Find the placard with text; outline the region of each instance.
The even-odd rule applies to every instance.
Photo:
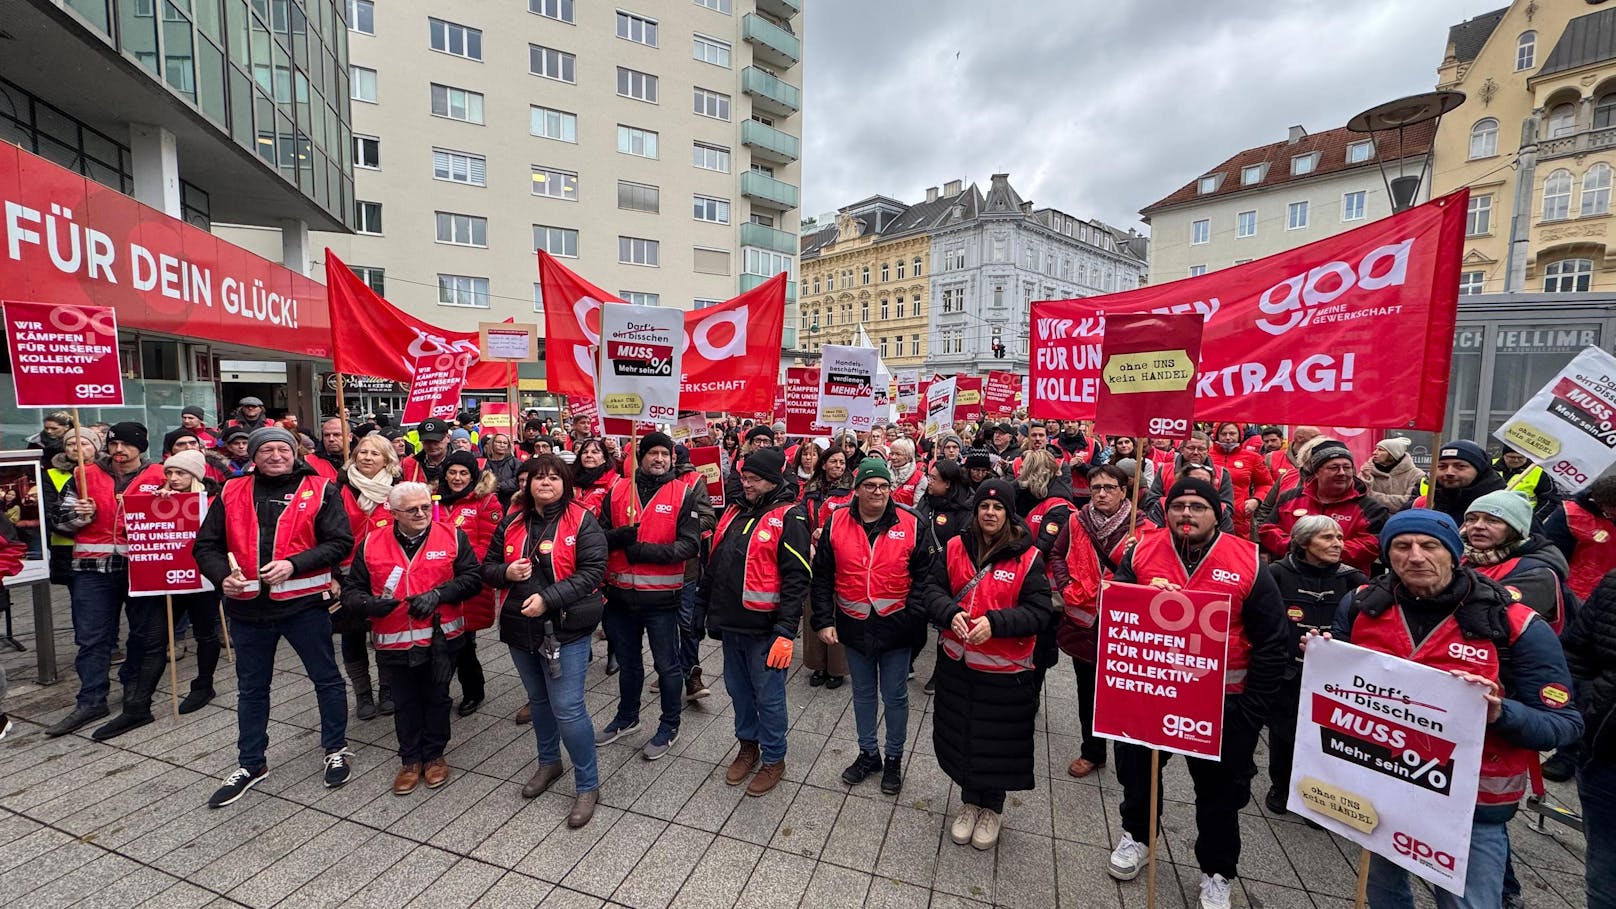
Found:
[[[191,550],[207,509],[206,495],[200,492],[163,495],[131,492],[121,497],[124,532],[128,542],[128,582],[130,596],[154,596],[191,593],[212,590],[212,585],[201,576]]]
[[[653,423],[671,423],[678,417],[680,396],[680,362],[683,339],[683,312],[675,309],[607,303],[601,308],[601,340],[603,345],[599,391],[603,413],[607,419],[635,420]]]
[[[410,388],[401,420],[406,426],[413,425],[430,418],[453,421],[459,411],[461,392],[466,380],[467,371],[475,359],[467,353],[452,354],[426,354],[416,359]]]
[[[116,313],[111,307],[7,301],[3,304],[6,334],[18,407],[99,407],[122,406],[124,402],[119,355]]]

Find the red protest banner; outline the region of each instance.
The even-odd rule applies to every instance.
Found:
[[[983,410],[986,416],[997,418],[1009,418],[1014,412],[1020,388],[1020,378],[1016,373],[1005,371],[989,371],[983,390]]]
[[[148,596],[191,593],[214,589],[200,574],[192,554],[192,546],[206,512],[206,495],[202,493],[178,493],[167,495],[131,492],[122,496],[124,530],[128,545],[128,581],[130,596]]]
[[[788,367],[784,393],[785,403],[783,419],[786,423],[786,434],[792,436],[825,436],[830,434],[831,428],[818,422],[819,368],[815,367]]]
[[[18,407],[123,406],[116,314],[110,307],[7,301],[4,305],[5,327]]]
[[[462,352],[457,354],[440,353],[424,355],[416,359],[409,393],[401,420],[406,426],[431,418],[453,421],[459,410],[460,397],[468,369],[475,358],[470,354]]]
[[[1094,728],[1097,735],[1172,752],[1215,759],[1220,758],[1227,641],[1231,602],[1227,595],[1188,590],[1170,591],[1148,586],[1112,582],[1103,587],[1100,600],[1099,657],[1095,697]]]
[[[1117,314],[1108,317],[1102,344],[1102,377],[1096,409],[1096,428],[1105,434],[1183,440],[1191,434],[1196,405],[1194,380],[1201,353],[1202,320],[1197,315]]]
[[[1198,419],[1441,430],[1446,408],[1468,190],[1461,190],[1369,225],[1272,256],[1206,275],[1095,298],[1033,303],[1031,319],[1031,415],[1036,418],[1094,419],[1101,372],[1099,345],[1105,317],[1118,313],[1199,314],[1205,320],[1202,353],[1196,384]]]
[[[919,379],[916,383],[916,405],[912,410],[901,415],[900,422],[922,425],[926,422],[927,415],[926,410],[927,392],[932,381],[931,379]]]
[[[570,418],[575,420],[579,417],[584,417],[588,420],[589,432],[595,436],[603,435],[604,431],[600,417],[598,401],[592,395],[567,395],[566,399]]]
[[[724,485],[721,469],[720,448],[716,446],[704,446],[689,449],[689,455],[692,465],[700,472],[705,483],[710,505],[716,510],[722,510],[724,506]]]
[[[953,420],[958,421],[977,422],[983,418],[983,393],[984,379],[980,376],[967,377],[962,374],[956,374],[956,393]]]

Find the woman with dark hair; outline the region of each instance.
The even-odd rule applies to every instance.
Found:
[[[923,493],[915,505],[922,540],[933,559],[939,558],[952,538],[962,531],[970,519],[973,509],[971,488],[967,485],[964,470],[959,461],[940,457],[928,466]],[[915,660],[927,646],[928,636],[925,623],[916,627],[911,658],[911,673]],[[924,694],[933,694],[935,690],[935,672],[923,685]]]
[[[1037,636],[1054,623],[1056,616],[1042,558],[1025,523],[1015,513],[1016,488],[1007,480],[986,480],[976,491],[972,521],[951,541],[924,581],[923,602],[931,623],[940,629],[933,740],[940,767],[961,789],[962,806],[950,829],[953,841],[987,851],[997,844],[1006,791],[1034,788],[1034,725],[1040,699],[1033,662]]]
[[[434,520],[464,532],[480,562],[486,555],[493,535],[504,513],[497,494],[498,480],[494,473],[480,468],[472,451],[454,451],[442,461],[439,483],[435,490]],[[468,716],[479,708],[486,695],[485,676],[476,652],[476,632],[494,626],[493,591],[486,588],[461,604],[466,630],[462,637],[464,643],[457,652],[455,666],[462,690],[462,698],[456,712],[461,716]]]
[[[607,491],[618,477],[616,461],[598,438],[589,438],[578,443],[575,453],[576,461],[572,467],[575,492],[578,503],[597,516]]]
[[[741,445],[740,434],[734,429],[727,429],[723,434],[720,446],[720,463],[721,475],[727,477],[739,455]]]
[[[522,790],[523,798],[536,798],[562,776],[561,749],[563,742],[573,763],[575,798],[567,820],[569,827],[582,827],[593,816],[599,784],[593,726],[584,698],[591,634],[600,621],[605,604],[601,593],[607,558],[606,537],[592,514],[575,501],[570,469],[556,455],[536,455],[525,461],[510,513],[495,532],[480,571],[485,584],[500,591],[496,598],[501,642],[508,644],[514,664],[526,690],[537,742],[538,768]]]
[[[802,501],[808,494],[816,489],[819,476],[819,467],[822,460],[825,448],[819,439],[808,438],[796,445],[788,466],[788,471],[795,471],[799,487],[798,501]]]

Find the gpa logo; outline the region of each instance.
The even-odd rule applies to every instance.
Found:
[[[663,503],[659,503],[655,505],[655,513],[660,514],[672,514],[674,509],[673,506]]]
[[[575,545],[576,540],[576,535],[568,534],[564,539],[565,543],[569,546]]]
[[[431,550],[424,553],[424,558],[428,560],[442,560],[448,558],[449,554],[447,550]]]
[[[1006,569],[994,569],[993,576],[995,580],[1008,583],[1014,582],[1016,576],[1014,572]]]
[[[1166,437],[1187,433],[1189,429],[1189,421],[1185,419],[1153,418],[1149,421],[1147,434],[1151,436]]]
[[[166,582],[170,584],[195,583],[197,579],[197,573],[195,569],[176,569],[166,571],[165,576]]]
[[[1450,644],[1447,652],[1451,658],[1474,663],[1488,663],[1492,656],[1492,649],[1487,646],[1479,646],[1456,642]]]
[[[1213,730],[1210,720],[1197,720],[1187,717],[1169,714],[1163,717],[1163,731],[1167,736],[1202,743],[1210,742]]]
[[[1238,585],[1242,582],[1242,577],[1239,573],[1226,570],[1227,569],[1213,569],[1211,573],[1211,577],[1214,582]]]
[[[1427,867],[1443,870],[1451,875],[1456,871],[1456,862],[1451,854],[1438,850],[1408,833],[1396,831],[1393,838],[1394,847],[1398,853],[1406,856]]]
[[[886,535],[889,539],[898,540],[902,540],[906,538],[906,532],[900,529],[895,528],[888,531]]]

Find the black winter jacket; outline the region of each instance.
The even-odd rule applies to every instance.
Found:
[[[1565,657],[1572,678],[1576,706],[1582,712],[1585,723],[1583,759],[1607,762],[1616,761],[1616,669],[1616,576],[1606,575],[1566,628],[1562,640]]]
[[[917,502],[915,510],[919,520],[922,537],[932,558],[941,558],[949,540],[960,533],[971,521],[973,510],[970,498],[962,493],[957,497],[937,497],[924,493]]]
[[[507,516],[495,531],[480,570],[484,585],[509,592],[498,614],[500,641],[529,653],[537,652],[544,641],[543,622],[553,621],[558,641],[565,644],[590,634],[601,621],[604,605],[601,590],[608,552],[605,536],[592,515],[584,514],[575,543],[575,563],[572,573],[559,579],[554,576],[552,560],[540,553],[542,543],[554,540],[562,509],[554,506],[548,513],[523,510]],[[515,521],[525,521],[527,534],[523,556],[532,559],[533,572],[527,581],[513,582],[506,577],[507,562],[516,560],[515,552],[508,561],[504,555],[506,531]],[[520,614],[524,603],[532,594],[540,594],[547,611],[536,619]]]
[[[678,512],[675,540],[668,543],[653,543],[638,541],[638,522],[622,527],[612,527],[613,495],[619,488],[615,486],[604,496],[598,516],[609,550],[622,550],[631,563],[663,564],[684,563],[698,555],[703,531],[701,502],[706,500],[705,486],[694,487],[685,485],[671,468],[657,478],[637,471],[634,479],[641,501],[646,504],[665,484],[674,483],[684,490]],[[639,609],[669,609],[679,607],[680,590],[676,588],[667,591],[631,590],[605,585],[608,603]]]
[[[724,633],[763,635],[769,634],[795,640],[809,592],[811,579],[809,526],[803,507],[799,504],[785,510],[777,554],[781,589],[777,607],[769,612],[749,610],[741,603],[746,556],[752,537],[761,530],[759,518],[770,509],[793,502],[794,489],[782,484],[755,504],[748,503],[744,497],[729,506],[725,513],[736,512],[721,539],[715,539],[709,560],[698,587],[697,608],[706,612],[708,632],[718,638]]]
[[[1508,574],[1497,580],[1501,584],[1517,589],[1521,596],[1521,601],[1530,606],[1547,620],[1558,621],[1557,605],[1569,615],[1575,611],[1575,596],[1564,586],[1570,572],[1566,557],[1544,536],[1534,536],[1520,546],[1512,557],[1518,560]]]
[[[389,602],[372,594],[372,580],[366,560],[366,538],[356,545],[354,558],[345,580],[341,599],[344,612],[369,618],[380,618],[390,614]],[[454,576],[447,582],[434,588],[441,604],[460,603],[476,595],[482,587],[476,553],[465,533],[456,529],[457,549],[453,564]],[[429,649],[429,645],[418,645],[402,651],[378,649],[376,655],[377,665],[408,665],[420,662],[420,655],[413,652]],[[392,529],[406,558],[412,558],[425,542],[425,534],[412,543],[405,538],[394,523]],[[465,643],[458,636],[449,646],[449,650],[457,650]]]
[[[1267,570],[1277,586],[1291,629],[1289,649],[1298,664],[1302,657],[1300,640],[1309,630],[1328,631],[1332,627],[1336,611],[1343,597],[1369,581],[1364,573],[1344,563],[1328,566],[1317,565],[1291,554],[1268,565]],[[1295,666],[1289,675],[1294,675],[1300,668]]]
[[[858,519],[857,503],[835,510],[817,545],[814,557],[811,587],[811,626],[815,632],[834,625],[840,644],[872,658],[892,649],[910,649],[917,625],[923,625],[921,582],[932,562],[923,539],[909,539],[904,542],[911,548],[906,567],[911,579],[910,591],[903,608],[886,616],[873,614],[864,619],[854,618],[836,606],[837,563],[830,535],[831,527],[850,522],[858,523],[870,544],[897,525],[900,506],[889,501],[885,511],[873,524],[862,524]]]

